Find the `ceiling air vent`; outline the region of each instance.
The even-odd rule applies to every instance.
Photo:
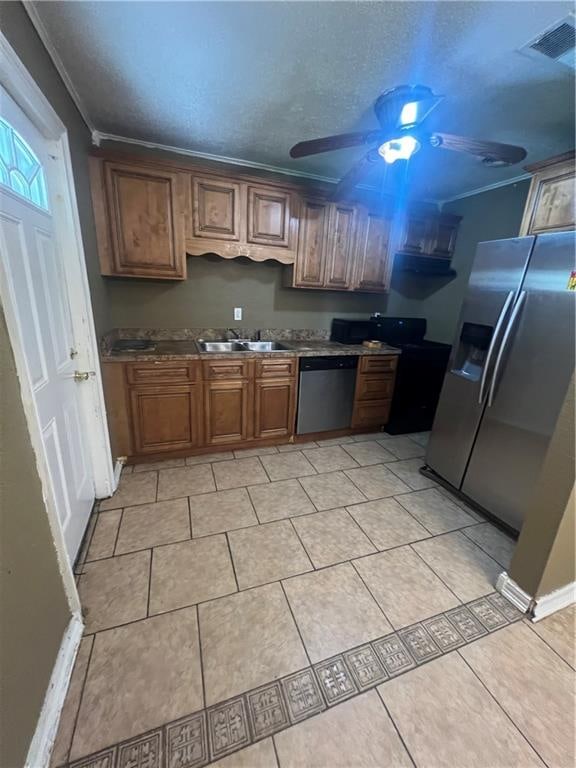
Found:
[[[576,44],[576,34],[574,16],[570,15],[554,24],[537,37],[529,42],[521,48],[520,52],[531,57],[540,59],[544,56],[553,61],[569,67],[574,70],[576,66],[575,52]]]

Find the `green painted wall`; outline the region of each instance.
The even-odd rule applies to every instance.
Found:
[[[0,306],[0,481],[0,713],[0,765],[4,768],[20,768],[24,763],[37,722],[64,631],[71,616],[64,589],[42,494],[42,490],[24,413],[18,379],[3,313]]]
[[[520,182],[471,196],[446,204],[443,210],[462,217],[452,266],[458,272],[455,279],[426,277],[406,274],[395,275],[387,313],[428,318],[428,339],[448,343],[452,342],[473,262],[477,244],[482,241],[513,237],[518,235],[530,180]]]

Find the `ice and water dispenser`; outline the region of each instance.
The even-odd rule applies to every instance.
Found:
[[[474,381],[480,380],[493,332],[493,326],[464,322],[462,327],[454,360],[454,365],[451,372],[464,378]]]

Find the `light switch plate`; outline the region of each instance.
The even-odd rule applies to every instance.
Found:
[[[238,321],[242,320],[242,308],[240,307],[235,307],[234,310],[234,321]]]

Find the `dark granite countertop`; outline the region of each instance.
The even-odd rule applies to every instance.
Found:
[[[263,339],[280,341],[287,349],[267,352],[244,351],[220,352],[202,352],[195,340],[201,338],[206,339],[223,338],[222,332],[201,334],[201,329],[194,331],[175,331],[171,339],[168,331],[154,332],[149,329],[131,329],[133,333],[123,329],[106,335],[102,343],[101,358],[103,362],[133,362],[156,361],[239,358],[250,359],[347,355],[345,356],[397,355],[401,353],[399,349],[385,345],[377,349],[369,349],[360,345],[346,345],[331,341],[326,338],[310,338],[314,332],[310,331],[279,331],[275,334],[273,330],[269,330],[262,334]],[[147,339],[153,345],[147,349],[114,351],[114,342],[119,339]],[[287,338],[290,334],[301,338]],[[249,338],[252,334],[247,334],[242,338]]]

